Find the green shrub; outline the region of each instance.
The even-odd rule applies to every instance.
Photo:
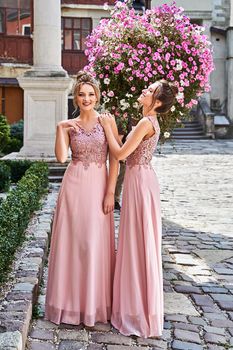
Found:
[[[10,190],[6,198],[1,202],[0,209],[0,282],[3,282],[6,278],[14,258],[14,254],[18,247],[23,241],[25,237],[24,233],[26,229],[33,211],[39,208],[39,204],[41,196],[45,192],[48,185],[48,167],[46,163],[41,162],[37,162],[32,164],[23,177],[19,180],[15,189]]]
[[[4,149],[9,142],[10,140],[10,127],[7,121],[6,117],[0,114],[0,153],[5,151],[4,150]]]
[[[3,191],[7,191],[9,189],[11,176],[11,170],[9,166],[3,162],[0,162],[0,192]]]
[[[2,160],[0,163],[3,162],[9,166],[11,170],[11,182],[16,183],[20,180],[25,173],[28,168],[32,165],[32,161],[28,160]]]
[[[9,142],[6,145],[3,150],[4,153],[7,154],[11,153],[12,152],[16,152],[20,151],[21,147],[22,149],[23,144],[24,143],[20,140],[16,138],[10,138]]]
[[[10,125],[10,134],[11,138],[14,138],[21,141],[22,143],[23,141],[23,137],[24,125],[24,121],[22,119],[17,122]]]

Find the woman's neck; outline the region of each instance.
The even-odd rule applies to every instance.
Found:
[[[80,114],[78,118],[83,120],[84,121],[88,121],[94,119],[98,116],[98,114],[95,110],[91,110],[89,111],[80,111]]]
[[[150,111],[146,110],[143,106],[142,115],[143,113],[143,117],[149,117],[147,116],[157,117],[157,113],[153,110],[148,110]]]

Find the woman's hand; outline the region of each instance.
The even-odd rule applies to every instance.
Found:
[[[112,118],[113,118],[110,113],[102,113],[99,118],[100,120],[100,122],[103,128],[105,128],[112,125]]]
[[[74,120],[70,119],[72,120],[66,120],[60,121],[57,125],[58,128],[64,129],[68,128],[75,127],[75,123]]]
[[[103,207],[104,214],[107,214],[114,210],[114,194],[112,193],[106,193],[104,200]]]

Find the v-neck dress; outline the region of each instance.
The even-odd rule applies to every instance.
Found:
[[[77,325],[83,323],[88,326],[92,326],[97,322],[107,322],[111,317],[112,291],[115,258],[113,213],[103,214],[103,202],[106,190],[108,174],[106,164],[108,147],[104,131],[99,121],[89,132],[81,127],[69,129],[70,146],[72,153],[72,159],[64,175],[59,194],[53,222],[51,245],[49,260],[48,280],[46,297],[45,318],[57,324],[64,323]]]

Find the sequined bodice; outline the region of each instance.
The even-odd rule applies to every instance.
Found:
[[[127,158],[126,164],[131,168],[136,165],[152,168],[150,163],[153,155],[153,153],[157,145],[159,139],[160,129],[158,121],[155,118],[151,117],[147,117],[151,122],[154,128],[155,132],[155,134],[148,139],[144,140],[143,139],[137,148],[136,148],[134,152],[130,154]]]
[[[107,154],[108,150],[107,141],[105,135],[104,130],[99,121],[98,121],[91,131],[87,131],[79,125],[77,128],[70,128],[69,132],[71,152],[72,152],[72,159],[75,163],[79,161],[83,163],[85,169],[87,169],[90,163],[96,163],[100,168],[104,164],[106,164]]]

